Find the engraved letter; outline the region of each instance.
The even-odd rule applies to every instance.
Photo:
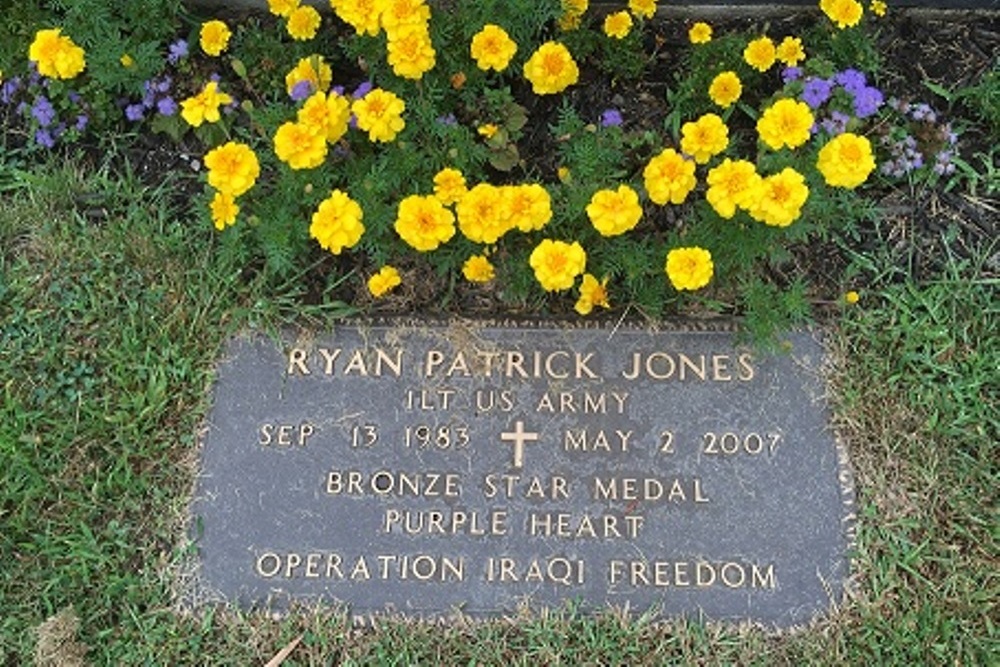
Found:
[[[306,365],[307,351],[301,348],[292,348],[289,353],[289,361],[286,375],[294,375],[297,367],[299,373],[303,375],[307,375],[311,372]]]

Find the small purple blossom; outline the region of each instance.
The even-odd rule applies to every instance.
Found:
[[[910,113],[911,118],[916,121],[925,121],[931,123],[936,122],[936,114],[928,104],[924,103],[918,103],[918,104],[911,106]]]
[[[805,80],[802,96],[802,100],[812,109],[817,109],[828,100],[831,94],[833,84],[830,80],[814,77],[810,77]]]
[[[374,88],[373,83],[369,81],[365,81],[360,84],[351,94],[352,98],[357,99],[363,97]]]
[[[835,75],[834,80],[849,93],[855,94],[867,85],[866,77],[861,71],[851,68],[849,68]]]
[[[453,113],[446,114],[448,115],[438,117],[436,120],[439,124],[446,126],[453,126],[457,125],[457,119]]]
[[[127,119],[133,122],[137,122],[143,119],[145,108],[143,104],[128,104],[125,108],[124,112]]]
[[[178,64],[180,60],[187,57],[189,52],[187,40],[180,39],[169,45],[167,60],[169,64],[174,65]]]
[[[38,129],[35,134],[35,142],[39,145],[50,149],[55,146],[55,139],[47,129]]]
[[[876,88],[866,86],[855,93],[853,105],[855,114],[858,118],[866,118],[875,114],[885,101],[882,92]]]
[[[172,84],[172,80],[170,76],[165,76],[159,79],[154,79],[153,87],[155,91],[161,93],[168,93]]]
[[[602,127],[619,126],[623,125],[623,118],[621,113],[618,109],[610,108],[603,111],[601,117],[601,123]]]
[[[22,81],[21,77],[16,76],[0,84],[0,101],[4,104],[9,104],[14,98],[17,92],[20,90]]]
[[[829,118],[822,121],[822,127],[830,136],[836,136],[846,132],[848,123],[850,120],[850,116],[842,112],[834,110],[831,113]]]
[[[43,96],[39,96],[35,101],[31,109],[31,113],[42,128],[47,127],[52,124],[56,117],[56,112],[47,98]]]
[[[798,80],[802,77],[803,71],[801,67],[788,66],[782,72],[782,79],[785,84]]]
[[[177,113],[178,106],[174,99],[168,96],[160,99],[157,103],[157,109],[158,113],[164,116],[172,116]]]
[[[934,172],[940,175],[946,175],[954,173],[955,169],[955,165],[952,161],[953,155],[953,151],[945,150],[938,153],[935,159],[935,163],[933,167]]]
[[[78,114],[74,128],[74,129],[78,131],[83,131],[89,123],[89,117],[85,114]]]
[[[290,96],[292,100],[297,102],[306,99],[313,93],[313,84],[308,80],[300,80],[294,84],[290,92]]]

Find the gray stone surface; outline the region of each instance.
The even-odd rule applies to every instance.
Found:
[[[791,335],[791,352],[771,357],[734,347],[733,334],[722,332],[659,332],[618,329],[486,328],[468,324],[443,327],[340,327],[325,337],[276,342],[261,337],[234,340],[220,366],[203,442],[201,471],[192,508],[200,568],[192,600],[218,596],[240,605],[286,604],[290,599],[348,604],[355,614],[387,611],[437,617],[458,610],[474,615],[510,612],[524,602],[540,608],[577,600],[586,610],[612,605],[784,627],[807,622],[841,599],[848,578],[851,507],[850,474],[828,427],[820,369],[822,349],[809,333]]]

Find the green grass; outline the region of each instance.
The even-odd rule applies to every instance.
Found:
[[[179,522],[189,493],[195,438],[219,346],[228,334],[247,326],[277,326],[297,313],[295,292],[243,281],[238,255],[224,253],[211,229],[189,222],[169,203],[170,182],[153,191],[129,177],[113,179],[107,171],[68,167],[8,175],[0,218],[0,475],[0,656],[13,665],[32,661],[43,621],[70,606],[80,621],[75,636],[92,664],[262,664],[300,634],[304,638],[285,665],[482,664],[539,665],[614,664],[987,664],[998,656],[997,608],[1000,590],[997,508],[998,367],[996,282],[977,263],[952,261],[944,275],[923,284],[895,280],[869,288],[831,334],[838,368],[834,382],[837,422],[855,461],[861,510],[858,595],[840,613],[806,631],[782,636],[692,623],[658,623],[654,616],[585,616],[568,609],[481,624],[441,627],[386,620],[359,632],[335,612],[308,610],[278,621],[262,614],[210,611],[188,616],[172,613],[170,566],[181,558]],[[330,324],[335,305],[308,311],[317,327]],[[890,275],[868,257],[870,275]]]
[[[323,329],[347,310],[339,302],[303,307],[300,275],[278,284],[250,271],[236,244],[226,241],[172,198],[182,176],[150,188],[115,161],[121,147],[110,140],[105,164],[53,161],[26,172],[17,167],[35,156],[0,150],[0,665],[53,665],[119,665],[261,665],[299,636],[302,641],[283,665],[595,665],[602,664],[879,665],[984,665],[1000,663],[1000,567],[1000,451],[1000,366],[998,281],[985,266],[997,244],[970,261],[950,258],[940,275],[916,284],[890,252],[854,258],[854,270],[870,279],[859,305],[846,309],[830,332],[834,421],[852,456],[858,491],[857,593],[844,608],[810,628],[783,635],[634,614],[579,615],[572,607],[483,623],[461,622],[443,626],[384,619],[358,629],[337,611],[304,608],[284,618],[207,608],[191,615],[174,612],[174,573],[187,556],[181,535],[193,474],[196,443],[220,346],[229,335],[248,327],[268,330],[292,322]],[[0,69],[13,71],[47,8],[26,1],[0,17]],[[996,65],[965,90],[941,92],[968,110],[987,135],[997,130],[1000,79]],[[959,171],[943,187],[992,198],[1000,189],[995,146],[957,160]],[[844,64],[879,55],[840,39]],[[760,308],[767,310],[772,295],[761,293]],[[145,20],[155,31],[170,24]]]

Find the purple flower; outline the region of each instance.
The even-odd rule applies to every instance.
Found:
[[[47,129],[38,129],[35,134],[35,142],[39,145],[50,149],[54,147],[55,143],[55,139]]]
[[[621,126],[623,122],[623,118],[620,111],[614,108],[610,108],[603,111],[600,122],[603,127],[616,126],[614,127]]]
[[[16,76],[0,84],[0,101],[4,104],[9,104],[14,98],[21,86],[21,77]]]
[[[74,127],[77,131],[83,131],[86,127],[89,122],[89,117],[85,114],[81,114],[77,116],[77,118]]]
[[[31,113],[42,128],[47,127],[51,125],[55,119],[56,115],[55,110],[47,98],[43,96],[39,96],[32,106]]]
[[[79,105],[82,101],[81,95],[75,91],[70,91],[66,94],[68,98],[71,103]]]
[[[330,90],[340,96],[343,96],[345,92],[345,88],[341,85],[337,85]]]
[[[791,66],[785,68],[782,72],[782,78],[784,83],[786,84],[790,82],[799,80],[802,76],[803,72],[802,68]]]
[[[936,120],[936,115],[932,108],[927,103],[919,103],[911,107],[911,119],[918,121],[925,121],[933,124]]]
[[[140,104],[131,104],[126,106],[124,112],[126,117],[129,121],[136,122],[142,120],[144,116],[144,105]]]
[[[374,87],[371,81],[365,81],[360,84],[352,93],[352,98],[357,99],[362,97],[372,90]]]
[[[157,104],[157,112],[164,116],[172,116],[177,112],[178,106],[172,97],[168,96],[160,99]]]
[[[842,112],[834,110],[830,115],[830,117],[822,122],[822,127],[829,135],[834,136],[842,134],[846,131],[850,116]]]
[[[180,39],[169,45],[169,51],[167,59],[169,64],[176,65],[181,59],[186,58],[189,52],[188,47],[188,43],[184,39]]]
[[[852,94],[855,94],[867,85],[865,74],[853,68],[849,68],[839,73],[834,77],[835,81],[847,91]]]
[[[855,115],[859,118],[866,118],[875,114],[882,105],[884,101],[883,95],[879,89],[866,86],[855,93],[853,105]]]
[[[457,119],[453,113],[448,114],[437,118],[436,121],[440,124],[446,126],[453,126],[457,125]]]
[[[290,94],[291,99],[297,102],[305,99],[311,95],[313,91],[313,84],[307,80],[302,80],[295,83],[292,88]]]
[[[812,109],[817,109],[829,99],[832,89],[832,82],[826,79],[811,77],[805,80],[802,96],[802,100]]]
[[[172,84],[172,80],[170,76],[165,76],[160,79],[154,79],[153,83],[153,87],[155,91],[161,93],[168,93]]]

